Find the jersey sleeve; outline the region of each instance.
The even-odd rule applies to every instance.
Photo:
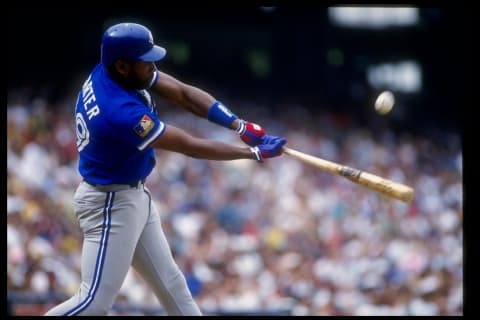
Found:
[[[129,104],[121,106],[124,110],[113,115],[113,124],[118,138],[126,142],[130,145],[134,146],[141,151],[145,149],[159,137],[163,134],[166,128],[165,123],[158,119],[157,115],[152,112],[145,106],[141,104]]]

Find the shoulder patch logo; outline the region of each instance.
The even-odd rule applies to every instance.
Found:
[[[151,117],[146,114],[144,115],[143,115],[140,121],[135,125],[133,129],[137,135],[138,135],[143,138],[147,136],[150,131],[151,131],[155,124]]]

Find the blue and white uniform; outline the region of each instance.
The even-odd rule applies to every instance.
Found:
[[[75,112],[77,136],[77,146],[80,154],[79,171],[86,181],[96,184],[130,184],[146,178],[152,170],[155,164],[155,152],[149,145],[163,133],[166,125],[158,119],[154,102],[147,90],[134,90],[126,91],[115,82],[111,80],[101,62],[84,83],[78,98]],[[159,72],[156,72],[153,80],[156,81]]]
[[[82,252],[82,282],[77,292],[73,297],[48,311],[45,315],[108,315],[130,267],[132,265],[151,287],[168,315],[202,315],[193,299],[183,275],[173,258],[161,226],[159,213],[144,182],[155,166],[155,153],[151,145],[165,130],[165,125],[157,116],[154,102],[147,90],[125,90],[110,78],[101,62],[95,68],[83,85],[78,97],[75,113],[78,151],[80,155],[79,170],[84,180],[78,187],[74,196],[74,209],[84,236]],[[152,86],[159,76],[158,70],[151,82]]]

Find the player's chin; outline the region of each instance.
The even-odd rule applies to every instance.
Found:
[[[151,76],[150,76],[141,83],[141,88],[138,89],[148,89],[151,85],[152,81],[154,78],[155,74],[153,73],[152,72]]]
[[[150,86],[150,81],[149,81],[142,83],[142,84],[140,88],[138,88],[139,90],[148,89]]]

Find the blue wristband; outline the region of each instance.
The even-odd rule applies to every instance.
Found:
[[[221,102],[217,101],[209,108],[207,115],[207,119],[212,122],[218,124],[227,128],[231,129],[230,124],[235,120],[239,118],[234,114],[225,106],[224,106]]]

